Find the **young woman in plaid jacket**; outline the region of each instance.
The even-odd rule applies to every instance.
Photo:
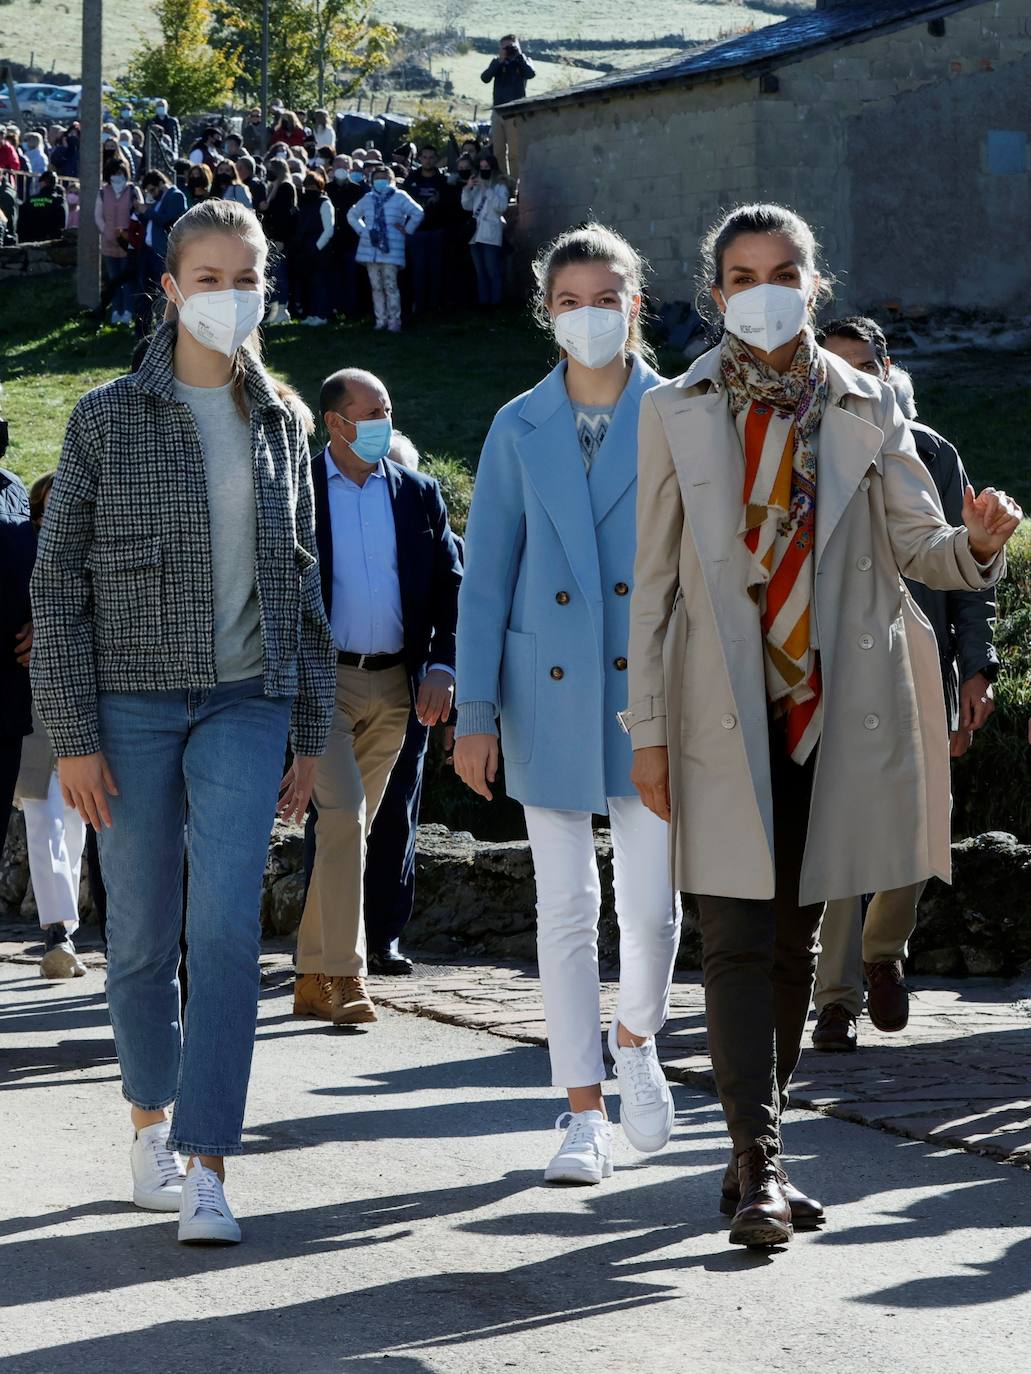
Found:
[[[108,899],[108,997],[123,1082],[135,1130],[131,1157],[136,1205],[180,1213],[179,1240],[237,1242],[241,1233],[223,1194],[223,1156],[239,1152],[257,1012],[260,886],[289,733],[295,759],[281,786],[280,811],[300,819],[311,793],[315,757],[325,749],[334,708],[335,661],[318,578],[308,442],[311,414],[296,395],[273,381],[262,365],[256,328],[264,306],[266,243],[255,215],[234,202],[210,200],[193,208],[171,229],[163,284],[167,314],[139,369],[83,396],[70,419],[32,585],[35,633],[32,672],[35,699],[54,746],[65,796],[97,828]],[[184,850],[189,860],[188,928],[189,1027],[182,1037],[177,984]]]

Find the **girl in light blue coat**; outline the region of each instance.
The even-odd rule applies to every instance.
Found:
[[[401,300],[397,274],[406,262],[406,236],[415,232],[424,216],[423,207],[405,192],[396,187],[393,169],[382,163],[371,168],[372,189],[347,211],[347,222],[359,237],[355,262],[365,265],[369,276],[375,315],[375,329],[396,332],[401,330]]]
[[[666,1018],[680,919],[668,878],[668,826],[643,807],[630,780],[631,748],[617,715],[627,704],[628,611],[634,561],[638,410],[643,393],[661,380],[645,360],[640,330],[642,260],[624,238],[594,223],[561,235],[537,260],[538,318],[554,330],[563,359],[536,388],[505,405],[495,418],[482,452],[468,526],[458,628],[456,770],[468,785],[489,800],[498,765],[497,716],[500,720],[508,793],[523,803],[537,883],[538,953],[554,1085],[568,1090],[569,1112],[558,1119],[566,1134],[544,1177],[553,1182],[597,1183],[612,1173],[612,1137],[604,1105],[597,938],[601,894],[592,831],[592,813],[608,814],[612,831],[615,895],[620,928],[620,997],[608,1040],[618,1074],[623,1132],[643,1152],[663,1148],[671,1131],[674,1105],[657,1059],[654,1037]]]

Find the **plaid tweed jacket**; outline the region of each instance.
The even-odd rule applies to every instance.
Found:
[[[34,639],[31,663],[33,698],[58,756],[84,755],[100,750],[96,694],[105,691],[132,692],[213,688],[216,684],[212,560],[203,451],[191,410],[174,398],[172,360],[177,325],[172,321],[159,328],[138,372],[104,384],[82,397],[70,417],[59,467],[49,501],[32,584]],[[257,524],[256,580],[260,610],[265,695],[295,697],[291,736],[297,754],[320,754],[326,747],[335,704],[335,652],[322,598],[317,562],[309,449],[302,421],[279,397],[264,369],[245,352],[246,390],[250,404]]]

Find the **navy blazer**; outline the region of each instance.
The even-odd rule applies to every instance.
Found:
[[[462,562],[437,480],[385,459],[383,464],[388,484],[395,527],[404,637],[405,666],[414,692],[430,662],[455,667],[458,594],[462,578]],[[323,598],[327,616],[332,616],[333,547],[328,495],[328,479],[323,452],[312,461],[316,533]]]

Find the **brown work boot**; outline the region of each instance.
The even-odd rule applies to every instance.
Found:
[[[909,1009],[909,995],[904,978],[902,960],[863,963],[868,988],[867,1012],[875,1028],[883,1032],[895,1032],[903,1030],[908,1023]]]
[[[812,1035],[812,1045],[815,1050],[827,1052],[854,1052],[857,1048],[857,1018],[843,1003],[833,1002],[823,1008],[819,1013],[817,1022]]]
[[[375,1008],[365,988],[362,976],[346,976],[336,980],[341,984],[340,1000],[334,1010],[332,1019],[335,1025],[358,1025],[372,1023],[378,1019]]]
[[[740,1198],[729,1233],[729,1242],[756,1248],[768,1248],[787,1244],[793,1236],[790,1204],[785,1194],[775,1141],[767,1138],[758,1141],[736,1157]]]
[[[334,1020],[334,1012],[339,1003],[339,987],[334,985],[340,982],[320,973],[314,974],[298,974],[295,983],[293,1014],[297,1016],[310,1016],[329,1021]]]
[[[777,1167],[782,1188],[789,1204],[793,1226],[805,1229],[818,1227],[825,1219],[825,1213],[821,1203],[803,1193],[789,1181],[782,1166]],[[734,1216],[740,1203],[740,1188],[737,1158],[733,1153],[723,1179],[720,1206],[720,1211],[725,1215]]]

